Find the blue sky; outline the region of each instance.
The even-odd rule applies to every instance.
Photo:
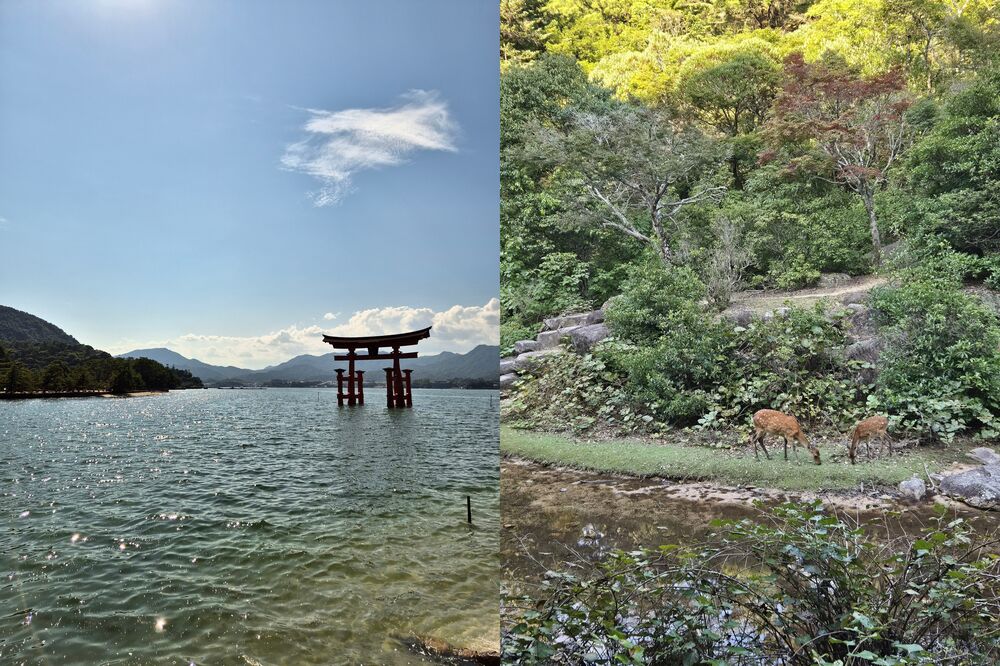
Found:
[[[433,323],[437,334],[421,349],[463,351],[479,343],[498,342],[498,3],[485,0],[402,1],[4,0],[0,8],[0,303],[37,314],[86,343],[118,354],[136,347],[166,346],[208,362],[260,367],[306,352],[323,353],[319,333],[365,334]]]

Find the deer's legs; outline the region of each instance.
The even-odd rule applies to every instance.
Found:
[[[764,433],[755,430],[751,435],[750,439],[753,449],[755,455],[755,459],[759,460],[759,455],[757,451],[758,444],[765,454],[765,457],[770,460],[769,454],[764,444]]]
[[[788,438],[783,436],[784,454],[784,460],[788,461]]]

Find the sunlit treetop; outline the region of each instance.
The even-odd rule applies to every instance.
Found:
[[[837,56],[864,76],[873,76],[898,68],[905,73],[909,87],[919,92],[942,93],[952,81],[975,71],[982,58],[1000,47],[1000,0],[711,0],[700,2],[677,0],[505,0],[501,3],[502,55],[504,63],[526,62],[542,50],[574,57],[592,80],[613,90],[618,97],[656,105],[670,103],[690,58],[711,59],[716,49],[724,59],[735,49],[761,49],[766,57],[780,59],[793,52],[801,52],[809,63]]]

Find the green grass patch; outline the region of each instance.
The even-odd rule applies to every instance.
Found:
[[[676,479],[715,481],[730,485],[750,485],[795,491],[849,489],[859,486],[862,482],[895,485],[915,474],[924,477],[925,469],[934,472],[964,458],[965,447],[955,444],[947,448],[931,447],[894,454],[891,459],[864,460],[853,466],[845,461],[825,461],[821,466],[813,464],[807,452],[801,449],[798,462],[790,452],[788,462],[783,459],[780,441],[769,446],[773,459],[756,461],[748,448],[740,450],[717,449],[695,445],[658,443],[630,440],[586,441],[566,436],[501,427],[501,451],[505,454],[539,462],[589,470]],[[831,453],[820,449],[826,459]]]

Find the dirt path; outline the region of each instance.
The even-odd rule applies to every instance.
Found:
[[[753,291],[739,292],[734,295],[729,309],[748,309],[758,312],[764,312],[781,306],[787,301],[793,301],[800,305],[804,304],[808,305],[823,299],[834,299],[849,293],[860,292],[866,292],[887,282],[886,278],[880,276],[870,275],[853,278],[846,282],[830,287],[819,287],[788,291]]]

